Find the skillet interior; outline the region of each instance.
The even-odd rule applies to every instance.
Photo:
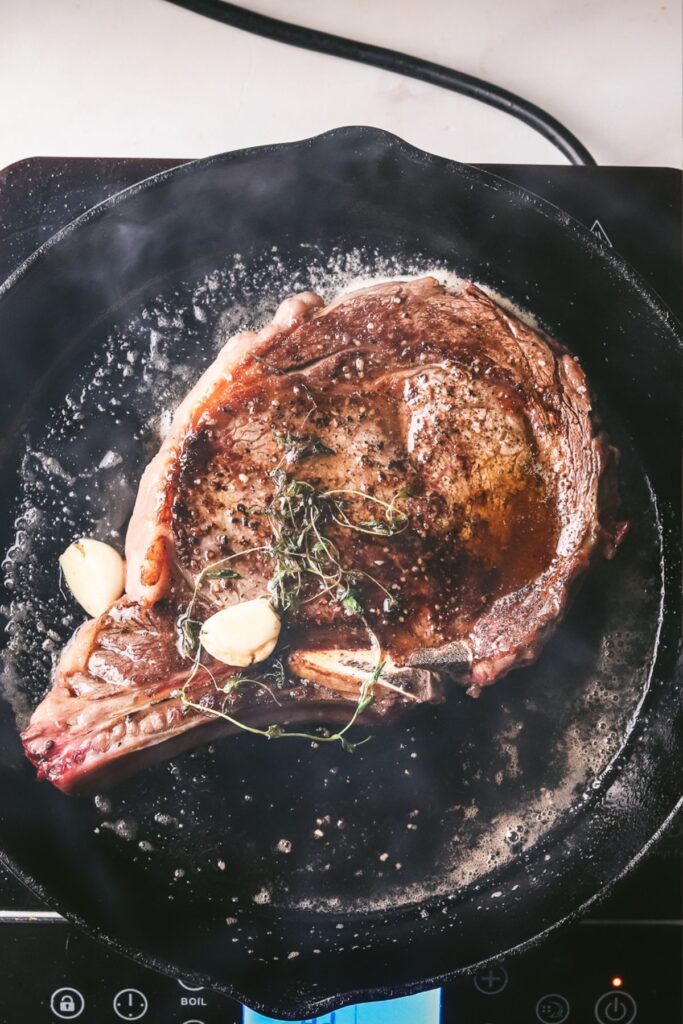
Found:
[[[676,753],[667,706],[676,621],[674,600],[667,598],[664,643],[657,644],[662,593],[660,559],[675,573],[679,547],[667,528],[675,493],[669,455],[656,440],[676,425],[674,330],[665,313],[580,229],[538,202],[479,173],[419,153],[381,133],[351,129],[294,146],[215,159],[164,177],[92,217],[48,252],[0,299],[0,336],[18,341],[8,352],[10,396],[29,365],[41,380],[28,406],[4,434],[4,493],[17,496],[18,426],[29,428],[31,456],[23,466],[30,512],[20,556],[9,568],[15,594],[34,594],[18,631],[29,650],[9,659],[21,682],[7,688],[16,710],[43,692],[51,637],[35,624],[67,633],[68,601],[53,599],[55,555],[89,521],[121,528],[135,483],[151,439],[150,416],[178,396],[228,326],[220,312],[227,307],[271,308],[283,292],[309,282],[332,291],[340,268],[353,274],[411,272],[438,265],[484,282],[527,308],[583,358],[612,434],[626,455],[622,474],[632,535],[618,560],[593,572],[574,608],[536,667],[515,674],[476,703],[457,692],[444,710],[420,712],[408,727],[389,730],[350,759],[326,750],[288,749],[240,737],[147,773],[95,805],[75,802],[34,783],[19,753],[11,714],[3,713],[3,840],[9,857],[64,908],[119,941],[275,1012],[349,999],[359,987],[419,985],[523,942],[566,915],[625,867],[666,817],[676,790]],[[624,745],[654,662],[654,683],[629,744]],[[641,784],[645,773],[663,773],[645,803]],[[124,461],[94,473],[89,470],[111,450]],[[648,474],[665,521],[661,537]],[[71,394],[71,412],[50,415]],[[83,869],[76,879],[69,867],[75,857]],[[643,337],[652,356],[642,360]]]

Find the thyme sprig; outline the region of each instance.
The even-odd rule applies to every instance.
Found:
[[[392,537],[404,531],[409,523],[408,515],[396,507],[396,502],[407,495],[406,491],[399,492],[388,502],[352,488],[343,488],[321,491],[306,481],[289,478],[282,469],[274,472],[275,494],[266,512],[270,519],[274,538],[269,554],[276,567],[268,588],[275,608],[280,612],[295,610],[301,605],[331,593],[346,612],[352,615],[365,616],[354,584],[366,579],[382,591],[390,608],[396,604],[395,596],[379,581],[365,570],[344,568],[338,547],[325,533],[325,526],[332,521],[342,528],[383,537]],[[383,511],[383,520],[353,521],[348,514],[348,497],[361,498]],[[307,577],[317,578],[320,588],[303,600],[302,593]]]
[[[396,507],[396,503],[402,498],[408,497],[410,493],[408,488],[403,488],[396,492],[388,503],[381,500],[364,492],[348,488],[342,488],[323,492],[323,498],[329,500],[343,495],[342,500],[333,501],[334,508],[333,519],[339,525],[359,532],[377,536],[391,537],[401,533],[408,528],[409,518],[407,514]],[[349,496],[360,498],[370,502],[383,510],[384,516],[383,520],[375,519],[365,520],[358,522],[351,521],[346,512],[346,499]]]
[[[227,695],[248,684],[256,684],[270,693],[277,705],[281,706],[272,689],[260,679],[247,677],[240,673],[235,674],[223,686],[219,685],[210,669],[201,662],[201,648],[198,648],[190,674],[179,692],[179,696],[183,706],[225,721],[243,731],[269,739],[293,738],[307,740],[316,744],[338,742],[345,751],[351,753],[371,737],[355,742],[349,741],[346,736],[361,714],[368,709],[374,700],[373,688],[379,681],[385,665],[384,660],[379,661],[368,678],[362,684],[357,703],[351,716],[346,724],[336,732],[329,734],[287,730],[277,724],[268,725],[265,729],[249,725],[226,711]],[[226,696],[220,709],[208,704],[192,700],[187,694],[187,689],[201,670],[205,671],[210,678],[216,690]]]
[[[393,537],[408,528],[409,516],[396,505],[399,500],[410,495],[407,489],[400,490],[387,502],[365,492],[350,488],[320,490],[307,481],[290,477],[283,468],[311,455],[333,455],[334,451],[313,435],[299,435],[273,430],[274,438],[284,450],[283,457],[271,474],[274,484],[274,495],[268,505],[256,511],[268,517],[272,533],[272,543],[252,547],[225,557],[204,568],[197,577],[189,604],[179,619],[181,654],[193,659],[192,669],[180,692],[182,705],[221,718],[240,729],[268,739],[297,738],[319,743],[339,743],[345,751],[353,751],[359,744],[348,741],[347,733],[373,702],[375,686],[379,683],[386,664],[377,636],[370,626],[356,584],[366,579],[385,594],[384,606],[387,610],[395,606],[396,598],[382,583],[364,570],[344,567],[338,547],[326,533],[326,526],[332,522],[342,528],[380,537]],[[234,560],[256,552],[262,553],[273,562],[274,571],[267,587],[273,607],[281,614],[295,611],[302,605],[329,594],[349,616],[358,618],[368,631],[377,660],[371,673],[362,683],[355,708],[348,721],[340,730],[328,735],[286,730],[276,723],[263,729],[241,722],[226,710],[228,695],[247,685],[256,685],[269,692],[276,704],[280,704],[271,687],[262,679],[236,673],[221,687],[203,661],[199,635],[201,623],[194,615],[204,581],[214,579],[240,579],[240,574],[227,566]],[[190,700],[186,690],[201,670],[211,678],[216,690],[224,695],[221,708]],[[349,499],[361,500],[373,506],[375,517],[356,521],[349,514]],[[270,673],[280,690],[284,685],[287,675],[281,661],[276,659]],[[317,582],[317,589],[305,595],[306,583]],[[387,687],[410,696],[387,682]]]
[[[180,653],[185,657],[192,658],[196,653],[199,646],[199,633],[201,629],[202,622],[194,617],[195,608],[199,600],[201,588],[207,579],[218,579],[222,578],[235,579],[241,578],[241,575],[228,568],[227,563],[252,553],[266,551],[268,546],[262,545],[245,549],[218,560],[204,567],[197,576],[191,597],[186,607],[178,619]]]
[[[271,433],[278,444],[285,449],[283,460],[288,466],[306,457],[315,455],[330,456],[336,454],[335,450],[328,446],[313,434],[298,435],[289,431],[279,432],[274,426]]]

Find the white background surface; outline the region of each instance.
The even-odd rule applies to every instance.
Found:
[[[291,48],[233,30],[159,0],[0,0],[0,167],[31,155],[72,155],[197,157],[240,147],[305,137],[342,124],[360,123],[383,127],[430,151],[470,162],[564,162],[551,146],[519,122],[479,104],[440,89],[363,66]],[[496,82],[545,107],[568,126],[602,164],[681,165],[681,0],[284,0],[244,0],[253,10],[410,52]]]

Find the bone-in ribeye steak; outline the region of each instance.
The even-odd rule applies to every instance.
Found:
[[[126,540],[127,592],[106,614],[81,626],[61,656],[52,686],[23,735],[26,753],[43,777],[65,791],[88,791],[162,756],[233,728],[224,720],[183,704],[178,693],[191,668],[178,640],[178,621],[201,569],[231,554],[272,543],[272,525],[262,511],[272,501],[284,436],[316,438],[316,445],[290,471],[317,490],[354,489],[343,498],[350,520],[372,520],[363,492],[388,503],[398,494],[409,527],[395,537],[346,529],[333,521],[325,527],[345,566],[369,573],[353,584],[387,661],[362,722],[387,721],[416,702],[441,701],[448,679],[464,682],[475,693],[514,667],[532,660],[564,610],[572,584],[598,548],[611,555],[625,526],[614,521],[613,451],[596,428],[587,381],[575,357],[537,333],[470,283],[454,293],[429,278],[386,283],[345,295],[327,307],[316,294],[304,293],[284,301],[266,328],[232,337],[180,406],[160,450],[142,477]],[[265,686],[221,687],[237,670],[203,656],[216,682],[202,669],[189,686],[193,704],[222,710],[250,725],[347,720],[377,659],[364,624],[312,581],[305,601],[285,617],[280,647],[288,676],[275,701]],[[209,579],[200,589],[200,618],[206,618],[227,604],[264,595],[273,576],[273,558],[264,550],[239,557],[239,579]],[[394,607],[379,585],[397,597]]]

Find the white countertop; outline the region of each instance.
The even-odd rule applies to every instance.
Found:
[[[552,146],[513,118],[445,90],[360,65],[288,47],[225,27],[159,0],[0,0],[0,167],[32,155],[199,157],[224,150],[306,137],[343,124],[368,124],[390,130],[426,150],[470,162],[564,162]],[[681,166],[681,4],[673,0],[317,0],[247,0],[253,10],[409,52],[490,80],[536,102],[565,123],[602,164]]]

